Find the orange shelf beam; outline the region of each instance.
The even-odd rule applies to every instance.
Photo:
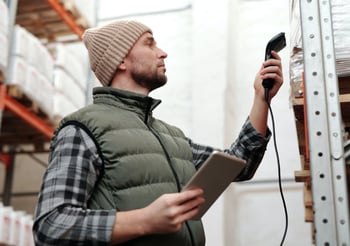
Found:
[[[4,98],[6,94],[6,86],[4,84],[0,84],[0,110],[3,111],[4,111],[5,107],[5,102]],[[1,120],[0,118],[0,122],[1,124]]]
[[[0,161],[2,161],[5,166],[5,169],[8,170],[11,164],[11,155],[2,153],[0,151]]]
[[[70,27],[73,32],[77,34],[80,40],[82,39],[82,36],[84,32],[84,29],[76,23],[77,22],[73,19],[71,14],[66,11],[62,5],[58,0],[46,0],[46,1],[59,15],[66,24]]]
[[[54,129],[50,126],[46,123],[46,122],[36,115],[32,113],[26,108],[21,104],[14,99],[5,94],[2,99],[4,103],[6,109],[10,110],[11,112],[15,114],[35,128],[49,138],[53,137]]]

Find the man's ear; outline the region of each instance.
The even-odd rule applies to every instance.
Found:
[[[116,67],[120,70],[126,70],[125,62],[123,61]]]

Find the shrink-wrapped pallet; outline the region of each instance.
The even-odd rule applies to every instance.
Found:
[[[12,46],[10,54],[15,56],[19,56],[23,58],[24,60],[28,61],[29,49],[30,38],[30,34],[22,27],[18,25],[16,25],[13,30],[13,35]]]
[[[38,38],[31,34],[29,34],[28,37],[28,42],[29,40],[28,47],[29,51],[28,52],[28,63],[33,66],[37,68],[39,72],[47,78],[52,82],[53,76],[54,61],[52,56],[46,47],[42,44]]]
[[[32,215],[27,214],[27,215],[22,216],[20,220],[20,227],[19,238],[19,242],[18,246],[30,246],[34,245],[34,240],[32,232],[33,222],[33,220]]]
[[[4,34],[6,36],[8,35],[9,23],[9,11],[7,6],[3,0],[0,0],[0,33]]]
[[[54,44],[56,45],[50,47],[50,50],[53,55],[56,68],[60,68],[66,71],[69,76],[72,77],[75,82],[76,83],[83,89],[81,90],[86,90],[87,70],[84,64],[85,64],[78,55],[77,55],[64,45],[59,43],[60,44]]]
[[[23,211],[18,211],[14,210],[11,206],[4,206],[0,202],[0,244],[15,246],[34,246],[34,240],[32,232],[33,219],[32,215],[27,214]]]
[[[334,46],[336,62],[336,69],[338,76],[342,77],[346,76],[350,76],[350,5],[350,1],[340,0],[333,0],[331,3],[331,7],[333,28]],[[299,97],[303,96],[302,75],[304,70],[303,65],[302,33],[300,15],[299,0],[290,0],[290,21],[291,31],[290,40],[291,48],[290,71],[290,81],[292,89],[292,97]]]
[[[334,0],[331,2],[332,6],[332,18],[333,24],[334,42],[336,57],[336,66],[338,75],[343,76],[350,76],[350,2],[347,0]]]
[[[0,71],[4,74],[5,74],[8,64],[7,56],[8,52],[8,38],[4,34],[0,32],[0,45],[1,49],[0,56]]]
[[[56,90],[54,91],[53,100],[53,109],[52,113],[53,117],[53,121],[57,123],[60,119],[78,109],[61,91]]]
[[[6,245],[9,241],[10,237],[10,232],[11,218],[11,214],[13,210],[13,208],[9,206],[0,206],[0,243],[5,243]]]
[[[38,71],[52,82],[54,63],[53,57],[46,47],[41,43],[39,39],[30,33],[22,27],[17,24],[14,29],[13,44],[11,50],[11,56],[18,56],[23,58],[30,65],[35,67]]]
[[[13,211],[11,215],[10,231],[9,244],[10,245],[19,245],[21,225],[21,218],[27,214],[23,211]]]
[[[39,98],[38,102],[40,106],[41,109],[50,117],[52,117],[53,103],[54,87],[51,81],[47,80],[49,79],[47,78],[41,74],[39,76],[39,82],[40,90],[39,88],[37,97]]]
[[[61,68],[55,68],[54,75],[54,85],[55,89],[61,91],[63,95],[64,93],[68,99],[78,108],[84,107],[86,99],[85,91],[84,91],[75,83],[74,79],[69,76],[66,71]]]
[[[9,66],[7,72],[8,70],[7,76],[6,83],[10,85],[14,85],[18,86],[22,89],[25,85],[27,78],[26,80],[28,66],[27,62],[22,57],[18,56],[11,56]]]
[[[34,102],[38,104],[39,102],[39,100],[38,91],[42,89],[40,86],[40,74],[38,70],[34,67],[32,65],[28,65],[27,70],[26,80],[23,87],[23,91],[27,96],[29,98]]]
[[[25,87],[28,65],[28,53],[29,47],[28,45],[30,41],[30,35],[25,29],[18,25],[14,26],[13,35],[12,46],[11,48],[9,62],[8,66],[7,73],[6,83],[10,85],[16,85],[21,91]]]
[[[52,56],[45,46],[41,43],[39,39],[17,24],[14,29],[14,36],[9,65],[7,71],[8,71],[6,80],[6,84],[15,86],[16,96],[22,97],[23,94],[34,103],[36,107],[38,107],[49,116],[52,112],[53,104],[52,94],[53,88],[53,74],[54,62]]]
[[[54,89],[51,81],[50,81],[43,75],[32,65],[28,65],[26,80],[25,84],[23,88],[23,92],[46,114],[51,117],[53,106],[53,93]]]
[[[9,18],[8,9],[4,1],[0,0],[0,45],[1,49],[0,56],[0,72],[5,75],[8,63],[7,57],[8,51],[8,32]]]

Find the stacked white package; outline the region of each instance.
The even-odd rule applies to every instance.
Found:
[[[8,71],[6,82],[7,84],[12,85],[17,85],[21,88],[25,86],[26,78],[28,67],[28,63],[20,56],[11,56]]]
[[[334,45],[336,56],[336,67],[338,75],[345,76],[350,76],[350,51],[349,47],[350,41],[350,2],[342,0],[332,0],[332,16],[334,39]]]
[[[32,215],[27,214],[23,211],[18,211],[14,210],[11,206],[4,206],[0,201],[0,244],[10,245],[17,246],[34,246],[34,241],[32,233],[33,219]]]
[[[0,0],[0,33],[2,33],[6,35],[8,35],[9,23],[9,11],[7,6],[3,0]]]
[[[57,120],[78,109],[86,105],[87,75],[86,65],[79,56],[74,53],[72,48],[59,43],[50,46],[50,50],[54,58],[54,74],[53,83],[55,92],[53,105],[54,119]]]
[[[83,91],[86,91],[87,85],[87,70],[85,66],[83,61],[68,47],[63,44],[59,43],[52,46],[51,45],[51,50],[53,54],[55,62],[55,67],[57,67],[61,68],[66,71],[66,72],[69,76],[73,78],[73,79]]]
[[[41,109],[50,117],[52,117],[53,103],[54,87],[52,83],[47,77],[42,74],[39,74],[39,88],[37,91],[38,95],[37,96],[39,99],[39,105],[41,105]]]
[[[350,1],[338,0],[332,0],[331,5],[332,19],[333,35],[336,63],[336,70],[339,77],[350,76],[350,51],[349,47],[350,39]],[[298,1],[290,0],[290,28],[291,32],[290,39],[291,54],[290,65],[290,72],[291,76],[290,83],[292,87],[292,96],[299,97],[303,96],[302,75],[304,69],[303,64],[302,35],[300,15],[300,2]]]
[[[17,24],[14,29],[14,34],[13,45],[10,54],[10,62],[6,82],[10,85],[16,85],[27,97],[38,105],[41,110],[50,116],[52,114],[53,102],[52,98],[53,90],[53,76],[54,62],[53,58],[46,47],[33,35]]]
[[[11,245],[19,245],[20,236],[21,224],[21,218],[27,214],[23,211],[13,211],[11,215],[11,220],[10,231],[10,235],[8,244]]]
[[[1,206],[0,209],[0,243],[8,243],[10,238],[10,233],[11,219],[12,219],[11,215],[13,211],[13,208],[9,206]]]
[[[8,46],[8,38],[9,18],[9,13],[8,8],[3,0],[0,0],[0,45],[1,49],[0,56],[0,70],[4,75],[8,64],[7,62]]]
[[[76,107],[76,108],[80,108],[84,106],[86,101],[86,97],[85,93],[77,84],[74,80],[66,71],[59,67],[56,67],[54,71],[54,88],[59,91],[67,97]]]
[[[33,219],[31,215],[25,215],[21,217],[20,222],[19,241],[18,246],[30,246],[34,245],[34,241],[32,231],[33,223]]]
[[[8,62],[7,63],[8,46],[8,38],[4,34],[0,32],[0,45],[1,49],[0,56],[0,70],[4,75],[5,73],[7,68]]]
[[[30,33],[29,34],[29,42],[28,47],[29,45],[28,58],[28,63],[33,66],[52,83],[53,78],[54,60],[52,56],[48,50],[40,41],[40,40]]]
[[[29,35],[25,29],[18,25],[14,27],[12,47],[10,53],[10,58],[7,77],[6,82],[11,85],[16,85],[22,90],[25,85],[27,72],[28,65]]]
[[[30,39],[31,35],[30,34],[27,30],[22,27],[18,25],[15,25],[13,32],[13,36],[11,52],[11,56],[19,56],[23,58],[26,62],[28,62],[28,58],[29,48]]]
[[[23,89],[27,96],[33,100],[36,104],[40,106],[41,110],[49,116],[52,114],[53,102],[52,98],[53,92],[53,86],[51,82],[32,65],[28,65],[27,69],[27,73],[25,77],[26,79]]]
[[[52,115],[53,113],[53,121],[57,123],[61,119],[65,116],[71,113],[77,109],[77,107],[69,100],[67,98],[61,91],[55,90],[53,96],[53,110]]]

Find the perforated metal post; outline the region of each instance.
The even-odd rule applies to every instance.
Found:
[[[330,0],[300,0],[300,6],[304,60],[305,89],[308,133],[310,162],[311,177],[316,245],[333,246],[350,246],[350,235],[347,186],[346,185],[346,177],[344,157],[344,151],[341,127],[341,116],[339,100],[338,83],[338,79],[336,71],[331,10],[331,4]]]

